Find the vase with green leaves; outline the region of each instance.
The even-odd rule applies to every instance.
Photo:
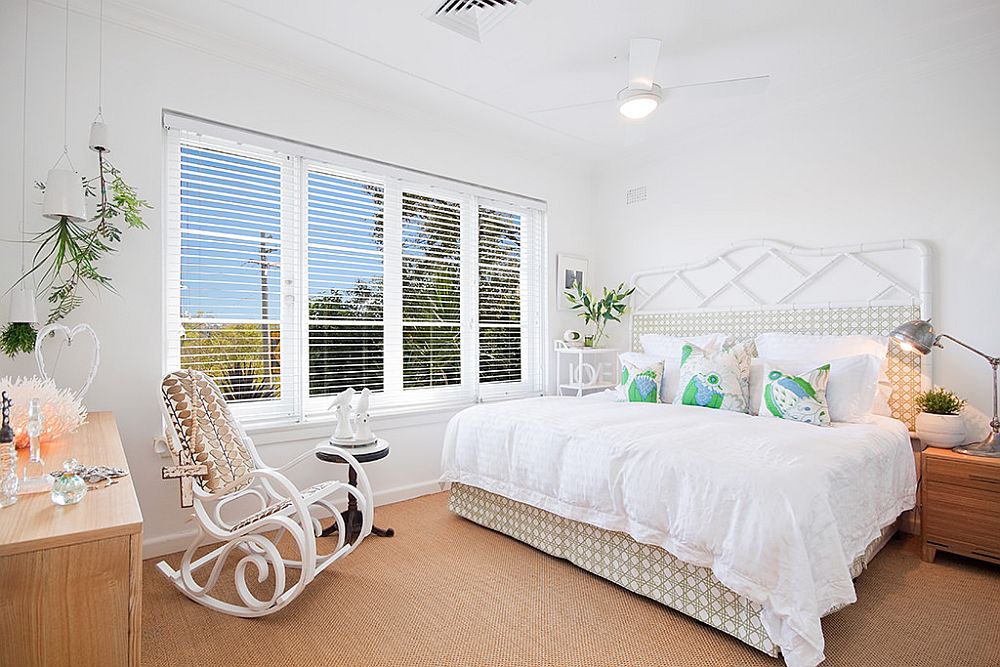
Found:
[[[966,435],[965,421],[960,413],[967,403],[949,390],[938,388],[922,393],[916,397],[916,406],[922,410],[915,419],[915,430],[923,445],[940,448],[953,448],[965,443]]]
[[[616,287],[610,289],[603,287],[601,296],[597,297],[587,288],[578,283],[574,283],[572,288],[563,292],[571,306],[571,310],[576,311],[578,316],[584,319],[585,325],[594,324],[595,327],[591,347],[598,347],[605,334],[605,328],[609,322],[621,322],[620,317],[627,312],[627,299],[636,291],[634,287],[626,288],[625,283],[621,283]]]

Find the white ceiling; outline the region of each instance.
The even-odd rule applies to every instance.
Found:
[[[378,95],[455,124],[505,133],[567,154],[597,161],[733,123],[867,77],[884,75],[899,65],[973,38],[1000,33],[996,0],[809,0],[704,1],[693,0],[537,0],[517,10],[478,43],[422,18],[432,0],[119,0],[137,9],[152,12],[268,54],[291,72],[307,69],[331,80],[331,84]],[[541,113],[535,110],[613,97],[626,81],[628,39],[643,36],[664,40],[657,72],[662,86],[770,73],[767,86],[691,89],[667,93],[665,104],[646,121],[627,121],[619,116],[613,103]]]

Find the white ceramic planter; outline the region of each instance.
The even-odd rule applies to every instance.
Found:
[[[964,419],[958,415],[940,415],[922,412],[917,415],[915,423],[915,430],[922,443],[927,446],[941,448],[952,448],[965,443],[966,433]]]

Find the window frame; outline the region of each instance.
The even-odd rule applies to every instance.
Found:
[[[383,212],[383,391],[373,392],[371,406],[374,416],[436,411],[478,402],[544,394],[547,365],[544,342],[546,330],[545,202],[338,152],[166,112],[164,116],[166,159],[164,198],[164,281],[165,337],[163,371],[180,367],[181,341],[180,253],[181,221],[180,211],[181,149],[182,144],[281,161],[281,267],[280,316],[281,398],[231,403],[234,413],[251,428],[327,421],[333,418],[329,410],[332,395],[309,396],[309,256],[308,181],[310,170],[377,182],[384,187]],[[403,363],[402,206],[404,192],[459,203],[460,349],[460,383],[447,386],[403,389]],[[480,206],[521,216],[521,377],[517,382],[480,383],[479,352],[479,210]]]

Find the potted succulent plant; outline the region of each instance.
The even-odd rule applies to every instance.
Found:
[[[933,389],[918,396],[915,403],[922,411],[916,417],[915,426],[916,432],[922,443],[927,446],[941,448],[951,448],[964,444],[966,436],[965,422],[960,413],[967,403],[948,390],[942,389]]]

